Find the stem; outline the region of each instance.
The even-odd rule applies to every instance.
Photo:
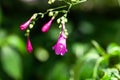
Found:
[[[75,3],[72,4],[75,5],[76,5],[86,1],[88,0],[82,0],[80,1],[79,1]]]
[[[72,4],[70,4],[68,8],[67,12],[69,12],[72,6]]]
[[[48,9],[47,12],[52,11],[63,8],[67,7],[67,5],[63,5],[65,6],[55,7],[57,8]]]
[[[97,77],[97,71],[100,64],[103,59],[101,56],[96,62],[93,72],[93,78],[96,79]]]
[[[70,5],[71,3],[64,0],[57,0],[59,1],[63,1],[65,3]]]
[[[93,45],[94,45],[96,49],[100,54],[100,55],[105,56],[106,54],[103,48],[94,40],[91,41]]]

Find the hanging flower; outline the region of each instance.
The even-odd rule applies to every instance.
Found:
[[[63,29],[59,37],[57,43],[51,48],[56,51],[54,52],[58,55],[62,55],[62,56],[67,52],[66,43],[66,36],[64,32],[65,27],[64,29],[65,25],[63,23],[62,26],[63,24]]]
[[[33,50],[31,42],[28,36],[26,47],[28,52],[31,53]]]
[[[30,19],[21,25],[20,26],[20,30],[24,31],[25,30],[26,30],[30,23],[31,23],[32,19],[31,17]]]
[[[51,25],[54,18],[55,17],[52,17],[49,22],[48,22],[44,25],[43,26],[41,30],[43,31],[41,32],[47,32],[50,28]]]

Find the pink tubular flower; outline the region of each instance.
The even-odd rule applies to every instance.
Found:
[[[44,25],[43,26],[41,30],[43,31],[41,32],[47,32],[50,28],[52,22],[54,18],[51,18],[49,22],[48,22]]]
[[[58,39],[57,43],[51,48],[56,51],[54,52],[58,55],[62,55],[62,56],[67,52],[66,43],[66,38],[64,37],[64,33],[61,33],[59,38]]]
[[[56,51],[54,52],[58,55],[62,55],[62,56],[67,52],[66,43],[66,34],[65,36],[64,31],[62,31],[59,37],[57,43],[51,48]],[[63,30],[65,26],[63,23]]]
[[[29,38],[28,37],[26,47],[28,52],[31,53],[33,50],[32,45]]]
[[[31,17],[30,19],[21,25],[20,26],[20,30],[22,30],[22,31],[27,29],[27,28],[32,20]]]

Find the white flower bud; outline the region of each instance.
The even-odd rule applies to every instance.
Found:
[[[65,32],[66,37],[68,34],[68,32]]]
[[[33,24],[30,24],[29,27],[31,30],[33,28]]]
[[[61,20],[59,19],[61,18],[57,19],[57,23],[60,23]]]
[[[52,4],[51,0],[49,0],[48,3],[48,4]]]
[[[31,30],[27,29],[26,32],[29,33],[30,31]]]
[[[25,36],[29,36],[29,33],[25,33]]]
[[[67,18],[64,18],[64,22],[68,22]]]
[[[76,2],[76,0],[71,0],[71,2]]]
[[[49,16],[53,16],[53,12],[51,10],[49,13]]]
[[[36,19],[36,18],[38,14],[36,12],[32,17],[32,19]]]
[[[60,24],[59,27],[60,28],[63,26]]]

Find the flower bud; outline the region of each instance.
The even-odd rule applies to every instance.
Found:
[[[33,20],[30,18],[29,20],[21,25],[20,26],[20,30],[24,31],[24,29],[25,31],[31,22]]]
[[[50,28],[51,24],[53,20],[53,18],[51,18],[51,20],[44,25],[43,26],[41,30],[43,31],[41,32],[47,32]]]
[[[33,50],[31,42],[29,38],[28,37],[26,47],[28,52],[31,53]]]

